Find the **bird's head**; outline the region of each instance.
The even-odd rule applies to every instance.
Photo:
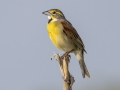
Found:
[[[65,17],[63,13],[58,9],[49,9],[51,10],[44,11],[43,14],[48,16],[48,19],[51,21],[57,21],[59,19],[65,19]]]

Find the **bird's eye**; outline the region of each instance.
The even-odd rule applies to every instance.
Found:
[[[56,12],[53,12],[53,14],[56,14]]]

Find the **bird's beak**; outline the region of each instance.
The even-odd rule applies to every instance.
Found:
[[[43,11],[45,12],[42,12],[42,14],[49,16],[51,16],[51,13],[47,11]]]

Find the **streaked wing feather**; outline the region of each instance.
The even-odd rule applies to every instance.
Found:
[[[62,23],[60,24],[62,24],[64,28],[63,32],[67,35],[65,36],[69,37],[75,44],[76,45],[81,49],[82,49],[86,52],[84,48],[84,45],[82,40],[75,29],[69,21],[65,20],[60,22]]]

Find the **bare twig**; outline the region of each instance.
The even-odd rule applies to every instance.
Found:
[[[70,57],[70,55],[65,56],[62,60],[61,56],[58,54],[54,54],[51,58],[52,61],[52,58],[56,57],[57,60],[59,65],[60,70],[62,75],[63,85],[63,90],[72,90],[72,86],[75,81],[73,76],[70,74],[68,66]]]

